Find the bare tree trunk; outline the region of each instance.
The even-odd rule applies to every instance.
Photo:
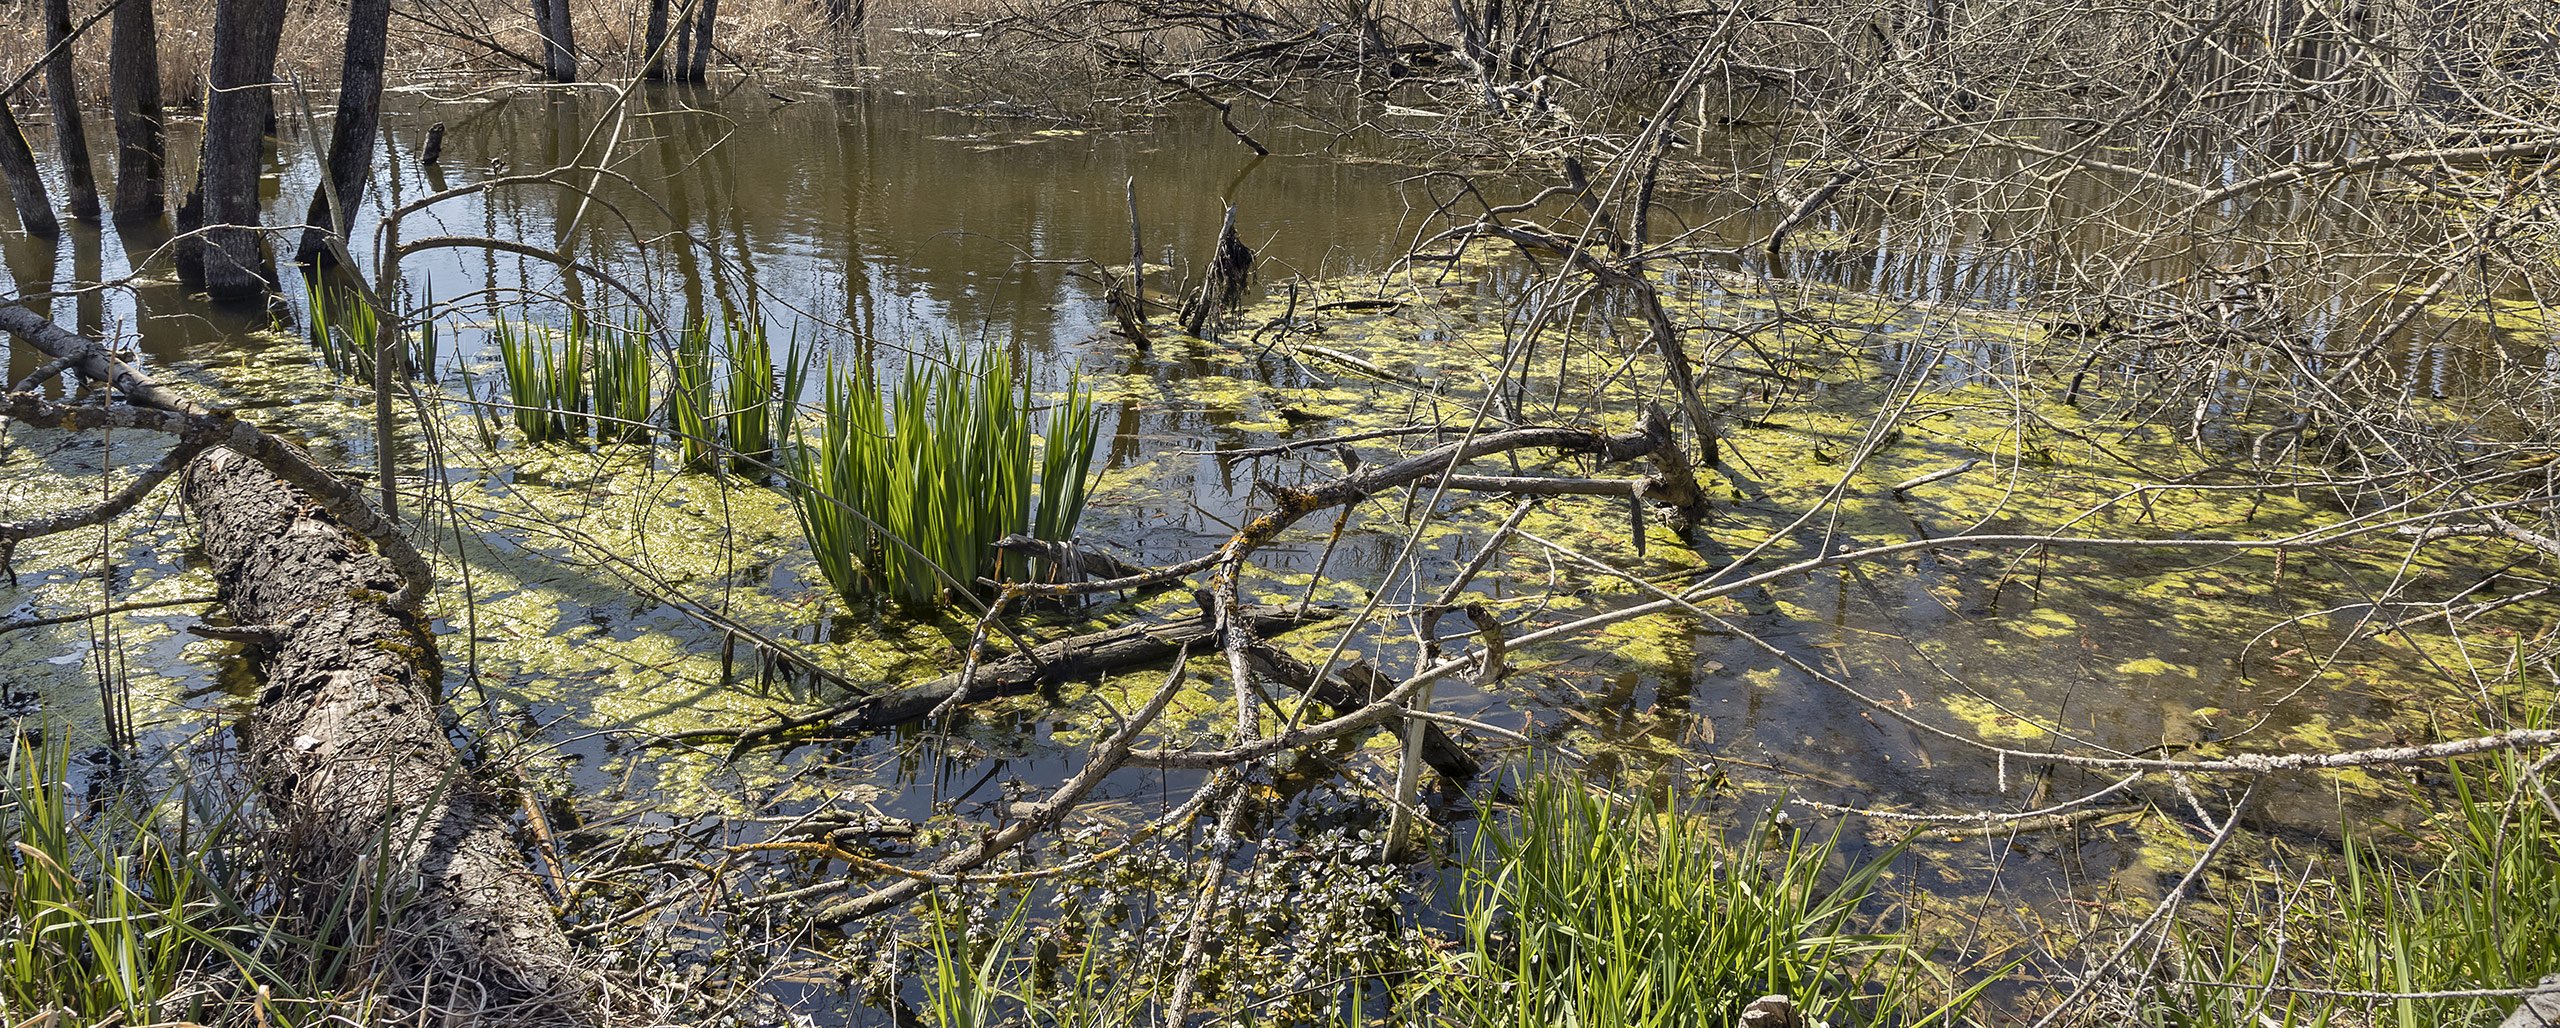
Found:
[[[568,0],[534,0],[534,19],[545,44],[544,58],[546,74],[553,82],[576,82],[577,72],[573,33]]]
[[[694,20],[698,15],[698,9],[689,6],[679,17],[673,31],[674,38],[675,60],[671,76],[674,81],[682,82],[687,81],[691,60]]]
[[[701,0],[700,9],[694,20],[695,36],[689,65],[685,72],[685,81],[699,83],[706,81],[706,69],[713,42],[713,34],[718,0]]]
[[[204,285],[217,301],[263,296],[269,284],[265,241],[257,230],[261,220],[259,186],[265,135],[272,108],[271,83],[286,0],[218,0],[199,179],[202,199]]]
[[[378,128],[390,0],[351,0],[341,80],[327,169],[341,210],[332,211],[329,188],[316,190],[306,217],[306,227],[297,250],[296,261],[305,265],[332,266],[336,259],[326,244],[331,234],[343,238],[365,191]]]
[[[175,211],[175,235],[173,239],[173,260],[177,277],[182,287],[190,293],[204,289],[204,240],[196,233],[204,226],[204,206],[202,196],[203,173],[200,166],[196,179],[183,196]]]
[[[666,55],[664,51],[668,41],[669,19],[669,0],[650,0],[644,40],[645,50],[644,78],[649,81],[663,81],[666,77]]]
[[[64,184],[71,216],[77,220],[93,222],[100,220],[101,211],[94,171],[79,105],[73,65],[73,47],[66,45],[73,32],[68,0],[44,0],[46,46],[53,52],[45,70],[52,112],[55,148],[67,174]]]
[[[0,178],[5,180],[24,230],[38,238],[53,239],[59,236],[59,225],[54,216],[45,186],[31,150],[5,100],[0,100]]]
[[[157,41],[151,0],[120,0],[113,15],[110,51],[110,103],[118,143],[114,217],[121,222],[158,220],[165,214],[165,159]]]

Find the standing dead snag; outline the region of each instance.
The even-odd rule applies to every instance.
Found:
[[[165,214],[163,109],[159,78],[158,47],[151,0],[118,0],[113,17],[109,72],[110,107],[117,140],[117,169],[113,215],[118,222],[155,221]]]
[[[16,119],[6,101],[0,101],[0,182],[5,182],[24,231],[40,239],[53,239],[59,236],[59,225],[52,211],[46,186],[31,150]]]
[[[53,119],[54,144],[65,170],[65,193],[74,219],[95,223],[101,214],[91,157],[80,111],[71,43],[74,31],[68,0],[44,0],[43,8],[50,59],[46,63],[46,76]]]
[[[222,0],[217,6],[198,178],[199,203],[191,225],[182,212],[180,230],[204,229],[202,244],[195,248],[206,292],[221,301],[262,297],[269,286],[268,249],[257,230],[262,218],[258,186],[266,131],[272,109],[271,83],[285,12],[285,0]]]
[[[350,5],[337,109],[327,159],[328,188],[315,189],[296,256],[297,263],[327,267],[336,263],[327,244],[329,236],[344,237],[368,182],[379,122],[390,0],[355,0]]]

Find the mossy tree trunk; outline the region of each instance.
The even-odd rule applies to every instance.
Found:
[[[387,948],[369,958],[387,979],[383,988],[422,1010],[472,1012],[479,1021],[522,1025],[603,1024],[608,1002],[599,974],[581,967],[527,861],[509,838],[504,804],[484,799],[449,738],[440,705],[441,661],[419,609],[432,579],[421,554],[362,499],[361,490],[318,465],[301,449],[229,414],[211,412],[31,309],[0,303],[0,329],[121,395],[125,404],[64,408],[22,393],[8,396],[16,417],[78,431],[141,429],[179,437],[202,451],[179,472],[180,489],[196,520],[201,549],[239,633],[259,640],[263,686],[240,732],[240,748],[294,879],[281,900],[323,922],[343,915],[342,899],[391,918]]]
[[[436,695],[442,675],[433,640],[414,617],[399,614],[387,601],[402,581],[391,565],[252,459],[217,449],[191,462],[182,474],[183,494],[199,519],[201,542],[233,618],[268,631],[273,641],[262,664],[266,686],[243,732],[248,759],[280,841],[289,846],[306,909],[326,910],[339,891],[375,886],[349,869],[374,868],[395,888],[401,946],[388,966],[427,977],[429,989],[457,976],[542,1022],[590,1020],[598,1000],[590,974],[579,968],[536,878],[506,832],[502,805],[482,796],[447,738]]]

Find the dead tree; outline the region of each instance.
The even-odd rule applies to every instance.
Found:
[[[59,236],[59,226],[51,208],[46,187],[32,152],[8,104],[0,99],[0,180],[5,180],[23,229],[33,236],[49,240]]]
[[[648,81],[664,81],[667,76],[667,48],[669,37],[670,0],[650,0],[644,38],[644,64],[643,77]]]
[[[46,76],[53,123],[54,145],[65,172],[64,188],[71,216],[77,220],[95,222],[102,216],[94,172],[78,100],[77,83],[73,65],[73,26],[68,0],[45,0],[43,7],[49,58],[46,62]]]
[[[201,271],[205,290],[218,301],[263,297],[272,282],[268,248],[259,230],[261,215],[258,186],[273,101],[270,85],[286,6],[284,0],[219,0],[217,10],[199,174],[200,225],[180,224],[181,230],[201,230]]]
[[[551,81],[564,83],[577,81],[577,72],[574,37],[568,0],[534,0],[533,15],[536,27],[544,42],[544,71]]]
[[[699,0],[699,9],[693,20],[694,36],[689,61],[683,73],[684,82],[699,83],[706,81],[708,58],[713,46],[714,25],[717,11],[717,0]]]
[[[64,431],[154,431],[178,440],[169,456],[96,508],[0,526],[0,547],[35,534],[101,523],[129,508],[175,473],[200,528],[201,543],[237,629],[227,633],[256,641],[266,685],[242,735],[248,764],[269,815],[267,827],[295,874],[283,899],[325,924],[352,894],[388,895],[399,911],[381,967],[398,978],[421,1008],[472,1009],[553,1024],[599,1024],[605,996],[596,975],[580,966],[536,880],[508,835],[503,806],[481,799],[439,716],[440,660],[419,606],[433,581],[423,558],[400,531],[365,504],[361,490],[321,468],[302,449],[225,412],[210,411],[24,307],[0,306],[0,328],[127,401],[116,405],[58,405],[26,392],[0,396],[0,415]]]
[[[315,190],[295,260],[301,264],[323,266],[334,263],[326,243],[330,235],[344,236],[363,197],[378,129],[390,0],[353,0],[350,7],[338,103],[327,164],[331,187]],[[339,209],[332,210],[332,195]],[[563,5],[566,0],[548,0]]]
[[[112,21],[109,66],[110,106],[117,138],[117,170],[113,216],[120,222],[155,221],[165,214],[163,108],[159,77],[158,47],[151,0],[118,0]]]

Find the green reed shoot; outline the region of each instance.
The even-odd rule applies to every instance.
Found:
[[[493,338],[499,350],[515,421],[529,442],[568,440],[580,435],[585,422],[585,346],[580,331],[562,332],[524,322],[513,322],[500,318],[493,329]]]
[[[886,390],[869,364],[828,369],[816,442],[800,439],[790,452],[795,498],[806,536],[827,580],[849,604],[885,598],[913,606],[934,602],[955,582],[976,591],[983,581],[1014,573],[991,545],[1004,535],[1031,531],[1034,508],[1049,514],[1038,523],[1049,538],[1064,539],[1081,512],[1093,444],[1091,399],[1079,382],[1070,384],[1066,401],[1049,414],[1048,444],[1035,455],[1027,386],[1009,357],[993,350],[943,364],[911,363]]]
[[[333,289],[315,277],[308,280],[309,322],[312,340],[328,368],[344,376],[368,380],[372,377],[375,345],[379,328],[378,313],[353,289]]]
[[[728,366],[724,428],[734,467],[753,473],[768,467],[776,448],[777,430],[795,401],[806,370],[796,337],[785,351],[789,371],[777,404],[777,370],[769,337],[761,319],[751,313],[727,326]]]
[[[595,434],[599,441],[645,440],[648,435],[647,422],[653,405],[649,334],[639,315],[631,313],[618,322],[608,322],[590,329],[585,347],[590,351],[590,388],[595,416]]]
[[[1092,396],[1078,377],[1071,377],[1064,398],[1048,413],[1041,451],[1039,498],[1032,533],[1036,538],[1055,541],[1071,540],[1085,507],[1091,462],[1096,438],[1097,419]],[[1042,577],[1057,577],[1055,570],[1044,567],[1035,570]]]
[[[196,922],[204,912],[193,866],[150,831],[133,832],[125,839],[72,817],[65,752],[58,744],[37,749],[18,738],[8,752],[6,797],[0,804],[0,910],[0,1009],[64,1014],[71,1024],[162,1024],[167,1005],[185,992]]]
[[[2529,988],[2560,964],[2560,819],[2550,808],[2552,773],[2527,754],[2503,752],[2445,766],[2447,783],[2414,797],[2433,813],[2412,838],[2393,842],[2360,830],[2348,834],[2341,849],[2307,870],[2263,876],[2228,888],[2229,902],[2219,913],[2188,918],[2172,947],[2179,973],[2163,975],[2132,996],[2114,996],[2100,1016],[2116,1024],[2243,1028],[2266,1025],[2398,1028],[2499,1024],[2519,1002],[2512,996],[2459,995],[2462,991]]]
[[[687,325],[678,338],[672,370],[672,384],[667,406],[669,426],[678,439],[684,466],[697,470],[714,470],[716,466],[718,415],[713,399],[710,330],[707,321]]]
[[[1896,936],[1857,934],[1853,922],[1886,866],[1884,857],[1851,868],[1842,880],[1824,883],[1835,846],[1771,825],[1738,843],[1683,817],[1670,799],[1625,803],[1571,778],[1544,773],[1529,781],[1517,821],[1483,831],[1461,881],[1466,946],[1443,993],[1445,1021],[1463,1025],[1713,1025],[1734,1023],[1744,1005],[1765,994],[1787,994],[1810,1023],[1869,1023],[1848,1013],[1861,1006],[1902,1019],[1913,998],[1906,994],[1854,997],[1856,978],[1918,959]],[[1888,973],[1888,993],[1909,988],[1909,976]]]

